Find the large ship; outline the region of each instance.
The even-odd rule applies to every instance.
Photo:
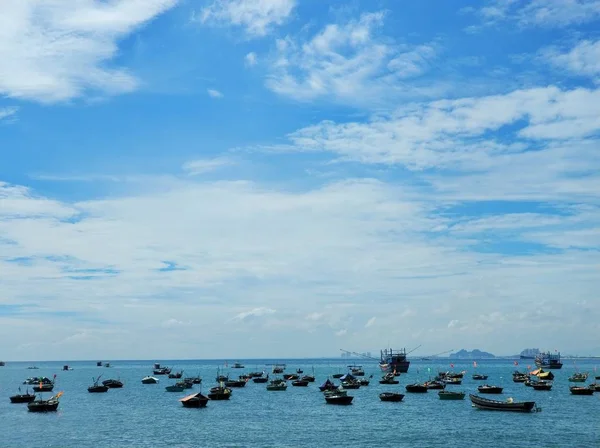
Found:
[[[555,353],[548,352],[544,353],[539,353],[535,358],[535,363],[538,367],[542,368],[551,369],[561,369],[563,365],[560,359],[560,352],[555,351]]]
[[[537,348],[528,348],[523,350],[520,354],[520,359],[534,359],[540,354],[540,350]]]
[[[402,373],[407,373],[410,363],[407,359],[406,349],[393,350],[392,348],[386,349],[388,348],[381,350],[380,355],[381,353],[379,366],[383,372],[392,372],[397,374]]]

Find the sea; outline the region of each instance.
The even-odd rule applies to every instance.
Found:
[[[97,367],[96,361],[60,362],[9,362],[0,369],[0,448],[52,448],[191,447],[430,447],[459,448],[480,447],[600,448],[600,392],[588,397],[570,395],[568,377],[576,371],[590,372],[588,383],[593,382],[599,360],[564,360],[564,369],[553,371],[556,376],[552,391],[536,391],[512,380],[512,371],[524,371],[531,362],[498,359],[474,361],[412,360],[409,372],[399,377],[400,385],[379,385],[381,374],[376,361],[337,359],[244,360],[179,360],[110,361],[110,367]],[[473,408],[468,397],[463,401],[440,401],[436,390],[423,394],[407,394],[401,403],[380,402],[378,394],[385,391],[405,393],[405,385],[434,377],[438,371],[467,371],[461,386],[447,386],[451,390],[474,393],[482,382],[471,380],[474,372],[490,375],[486,383],[504,387],[503,394],[489,398],[535,401],[542,412],[528,414],[486,411]],[[234,377],[250,371],[270,371],[274,363],[286,364],[286,373],[300,369],[317,377],[308,387],[290,387],[285,391],[266,391],[266,385],[249,382],[244,388],[234,389],[230,401],[210,401],[205,409],[184,409],[178,399],[194,391],[208,392],[218,372]],[[51,377],[56,374],[55,392],[63,391],[58,412],[45,414],[29,413],[25,404],[10,404],[9,396],[27,388],[23,383],[26,378],[36,376]],[[351,406],[327,405],[318,387],[330,375],[347,371],[348,363],[362,364],[367,377],[373,375],[371,385],[347,392],[355,398]],[[167,393],[164,387],[176,381],[160,375],[160,384],[145,385],[140,382],[143,377],[151,374],[154,362],[184,371],[184,376],[202,376],[202,384],[181,393]],[[101,380],[113,378],[124,381],[124,388],[91,395],[87,389],[99,375]],[[245,369],[231,369],[234,361],[244,364]],[[67,363],[73,370],[62,371]]]

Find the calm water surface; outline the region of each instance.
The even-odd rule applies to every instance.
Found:
[[[288,360],[286,373],[301,368],[307,373],[315,372],[317,381],[306,388],[288,387],[286,392],[266,392],[264,384],[248,383],[245,388],[235,389],[230,401],[209,403],[205,409],[184,409],[177,400],[186,393],[167,393],[163,387],[176,381],[162,376],[158,385],[141,385],[141,378],[151,373],[153,361],[114,361],[111,368],[97,367],[94,362],[72,362],[73,371],[61,372],[62,362],[34,363],[40,370],[26,370],[31,363],[10,363],[0,369],[0,447],[58,448],[115,447],[376,447],[524,447],[600,447],[600,393],[590,396],[571,396],[567,378],[577,369],[591,373],[589,382],[593,381],[595,361],[566,361],[562,370],[556,371],[555,387],[549,392],[535,391],[523,385],[512,382],[513,362],[509,360],[480,361],[476,371],[490,375],[487,383],[501,385],[506,389],[500,397],[536,401],[543,409],[541,413],[522,414],[482,411],[472,408],[470,401],[440,401],[435,390],[424,394],[407,394],[402,403],[382,403],[377,396],[382,391],[404,391],[404,385],[436,375],[438,371],[451,369],[446,361],[412,361],[409,373],[401,376],[399,385],[378,385],[380,373],[376,363],[362,362],[367,376],[374,375],[370,386],[348,392],[355,397],[353,405],[345,407],[327,405],[317,387],[330,374],[345,371],[348,360]],[[51,376],[57,374],[55,391],[64,391],[58,413],[34,414],[27,412],[26,405],[11,404],[8,397],[15,393],[25,378],[32,376]],[[223,368],[223,361],[160,361],[189,376],[202,375],[203,383],[192,390],[206,392],[215,382],[217,367]],[[103,394],[88,394],[87,388],[99,373],[103,379],[120,378],[126,386]],[[462,386],[449,386],[450,390],[475,391],[480,382],[472,381],[473,365],[466,362],[454,362],[454,370],[467,370]],[[246,369],[225,369],[232,377],[248,371],[269,370],[273,360],[241,360]]]

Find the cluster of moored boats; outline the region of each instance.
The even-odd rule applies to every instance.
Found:
[[[269,374],[264,371],[254,371],[231,378],[229,374],[225,375],[218,370],[215,378],[216,386],[210,388],[206,396],[201,393],[193,393],[179,399],[184,407],[205,407],[210,400],[216,401],[229,400],[232,395],[232,389],[245,387],[249,382],[266,384],[266,391],[286,391],[289,383],[294,387],[306,387],[315,381],[314,368],[312,374],[305,374],[300,368],[290,374],[285,372],[286,366],[282,364],[274,364]],[[317,388],[323,393],[326,404],[343,405],[352,404],[354,397],[347,391],[370,385],[373,375],[366,377],[362,366],[350,365],[346,373],[337,372]],[[19,387],[19,394],[10,397],[11,403],[27,403],[30,412],[52,412],[58,409],[61,392],[46,400],[42,399],[42,393],[53,391],[56,379],[55,374],[52,379],[45,377],[34,377],[26,379],[23,384],[32,387],[34,393],[22,393]],[[464,400],[467,394],[462,391],[448,390],[447,386],[461,385],[466,371],[457,372],[448,371],[439,373],[434,378],[427,381],[409,384],[405,386],[406,393],[426,393],[430,390],[437,390],[439,400]],[[183,392],[202,382],[201,376],[183,377],[184,371],[174,372],[171,368],[155,363],[152,372],[154,376],[146,376],[141,380],[142,384],[158,384],[160,380],[155,376],[165,376],[178,381],[165,387],[166,392]],[[468,394],[473,406],[481,409],[526,412],[538,410],[534,401],[517,402],[510,398],[504,401],[488,399],[474,394]],[[515,371],[512,376],[515,383],[521,383],[536,390],[552,390],[554,374],[539,368],[530,372]],[[107,379],[101,382],[102,375],[98,375],[87,389],[89,393],[104,393],[111,389],[123,388],[124,384],[120,379]],[[591,395],[595,392],[600,392],[600,384],[595,382],[586,386],[570,385],[570,392],[575,395]],[[396,385],[401,382],[397,379],[401,374],[395,370],[384,374],[378,381],[384,385]],[[384,402],[401,402],[406,395],[396,392],[386,391],[379,394],[380,400]],[[503,387],[490,384],[482,384],[476,388],[479,394],[503,394]],[[573,383],[585,383],[589,377],[588,373],[576,372],[568,380]],[[474,373],[471,378],[477,381],[486,381],[489,375]],[[231,367],[238,369],[245,367],[240,363],[236,363]],[[338,385],[333,380],[339,380]],[[36,393],[40,394],[38,399]]]

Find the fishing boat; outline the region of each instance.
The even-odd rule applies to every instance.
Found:
[[[427,386],[423,384],[417,383],[413,383],[415,384],[410,384],[405,387],[406,391],[410,393],[426,393],[428,390]]]
[[[394,374],[392,373],[387,373],[387,374],[383,376],[381,380],[378,382],[381,384],[399,384],[399,381],[395,379]]]
[[[224,381],[224,385],[227,387],[240,388],[245,387],[245,386],[247,382],[246,380],[242,380],[238,379],[239,380],[230,380]]]
[[[232,393],[232,390],[222,385],[220,385],[210,389],[208,396],[209,400],[229,400],[230,397]]]
[[[572,395],[592,395],[594,392],[596,390],[589,387],[575,386],[570,386],[569,389]]]
[[[327,390],[333,390],[337,388],[337,386],[329,379],[327,379],[323,384],[319,386],[319,390],[323,392]]]
[[[338,388],[338,389],[324,392],[324,396],[327,404],[338,405],[350,405],[352,402],[354,397],[348,395],[346,391]]]
[[[269,380],[269,375],[267,374],[266,376],[254,377],[252,381],[255,383],[267,383]]]
[[[69,371],[74,370],[68,365],[64,365],[62,369],[64,371]]]
[[[159,381],[160,380],[156,378],[151,376],[146,376],[141,380],[142,384],[157,384]]]
[[[531,386],[534,390],[543,391],[549,391],[551,390],[553,385],[552,382],[542,381],[532,382]]]
[[[272,373],[277,374],[281,374],[284,372],[285,368],[285,364],[275,364],[272,368]]]
[[[473,380],[486,380],[488,379],[488,375],[480,374],[473,374],[472,377]]]
[[[332,378],[336,379],[340,379],[340,378],[345,375],[342,373],[336,373],[332,375]]]
[[[184,384],[182,383],[177,383],[173,385],[166,386],[165,389],[168,392],[183,392],[185,389],[186,388]]]
[[[93,378],[93,385],[87,388],[88,392],[91,393],[104,393],[108,391],[109,387],[103,384],[99,384],[99,380],[102,375],[101,375],[96,378]]]
[[[4,361],[0,361],[0,367],[4,367],[5,366],[5,362]]]
[[[113,379],[107,379],[108,380],[104,380],[102,383],[109,388],[122,388],[124,383],[119,380]]]
[[[368,386],[370,384],[370,380],[369,378],[372,378],[372,375],[368,378],[361,378],[357,379],[357,380],[361,386]]]
[[[438,395],[441,400],[462,400],[466,397],[464,392],[448,391],[443,390],[438,392]]]
[[[569,377],[568,381],[571,382],[586,382],[588,378],[589,374],[587,373],[581,373],[577,372],[579,373],[574,373],[573,375]]]
[[[445,389],[446,384],[443,382],[432,380],[434,381],[427,381],[424,383],[423,383],[428,389],[437,390]]]
[[[206,407],[209,400],[209,398],[205,396],[200,393],[195,393],[182,398],[179,401],[182,403],[183,407],[190,408],[197,408]]]
[[[530,372],[530,376],[534,376],[538,378],[538,379],[547,380],[553,380],[555,375],[551,372],[545,371],[544,370],[540,368]]]
[[[11,403],[29,403],[35,400],[35,394],[30,394],[28,388],[25,394],[21,394],[21,388],[20,387],[18,388],[19,392],[20,393],[9,397]]]
[[[52,380],[46,377],[43,377],[39,378],[39,382],[34,384],[32,388],[34,392],[50,392],[53,390],[55,381],[56,379],[56,375],[54,375]]]
[[[295,380],[299,379],[299,374],[295,373],[287,373],[289,374],[284,374],[283,377],[284,380]]]
[[[297,379],[297,380],[292,381],[292,386],[299,387],[306,387],[309,385],[309,381],[301,379]]]
[[[530,412],[537,410],[535,402],[531,401],[521,402],[515,402],[512,398],[508,398],[506,401],[492,400],[471,394],[469,396],[474,407],[485,410],[503,411],[522,412]]]
[[[178,371],[180,372],[170,373],[168,374],[168,378],[171,379],[178,379],[182,378],[183,372],[184,371]]]
[[[600,392],[600,384],[596,383],[591,383],[590,385],[589,383],[589,388],[594,390],[596,392]]]
[[[448,377],[447,377],[443,379],[444,384],[449,385],[461,385],[462,383],[462,378]]]
[[[59,392],[59,393],[52,397],[47,400],[43,400],[40,395],[40,399],[29,402],[27,406],[29,412],[35,412],[39,413],[44,412],[53,412],[57,411],[59,404],[59,399],[63,392]]]
[[[407,373],[411,362],[407,360],[407,354],[405,349],[395,350],[391,348],[387,349],[387,348],[380,351],[380,360],[379,364],[380,368],[383,372]]]
[[[232,367],[232,368],[239,369],[243,369],[244,367],[244,365],[239,362],[235,362],[233,366]]]
[[[253,372],[248,373],[248,376],[252,377],[250,378],[255,378],[263,376],[266,373],[263,371],[260,372],[256,371],[254,372]]]
[[[529,380],[531,376],[526,372],[522,372],[516,371],[512,374],[513,382],[518,383],[523,383]]]
[[[359,365],[349,365],[348,368],[350,369],[350,373],[355,376],[364,376],[365,374],[363,367]]]
[[[299,379],[310,382],[315,382],[315,376],[313,375],[304,375]]]
[[[390,402],[399,402],[403,400],[404,396],[403,394],[390,392],[384,392],[378,395],[381,401]]]
[[[271,381],[270,381],[266,388],[267,391],[285,391],[287,388],[287,383],[282,379],[275,379]]]
[[[96,363],[97,367],[102,367],[103,364],[102,361],[99,361]]]
[[[202,378],[199,376],[195,376],[197,377],[193,377],[187,378],[191,380],[193,384],[201,384],[202,382]]]
[[[494,394],[500,394],[503,392],[503,388],[499,386],[490,385],[486,384],[486,385],[479,386],[478,389],[479,393]]]
[[[161,367],[153,369],[153,374],[156,375],[167,375],[171,373],[171,369],[167,367]]]
[[[300,368],[299,367],[296,371],[296,373],[298,373],[300,375],[304,373],[302,369]]]
[[[560,356],[560,352],[550,353],[552,352],[546,352],[544,353],[539,353],[535,358],[535,363],[538,367],[542,368],[553,369],[561,369],[563,365]]]

